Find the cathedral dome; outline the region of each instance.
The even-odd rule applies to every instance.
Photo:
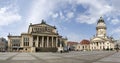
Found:
[[[97,29],[102,28],[106,29],[106,26],[103,18],[101,16],[99,20],[98,21],[96,29],[97,27]]]
[[[98,23],[103,22],[104,22],[104,20],[101,16],[100,19],[99,18]]]

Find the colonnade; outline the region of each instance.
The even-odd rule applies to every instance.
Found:
[[[104,46],[104,42],[93,42],[93,44],[92,42],[90,46],[92,50],[100,50],[106,48]]]
[[[54,36],[33,36],[33,42],[35,42],[34,46],[37,47],[58,47],[58,39],[59,41],[58,37]]]

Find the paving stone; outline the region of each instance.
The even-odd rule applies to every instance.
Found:
[[[71,51],[73,52],[65,53],[60,54],[62,53],[50,53],[46,52],[38,53],[19,53],[15,52],[17,53],[10,52],[0,53],[0,63],[120,63],[120,59],[119,61],[120,56],[120,52],[118,53],[112,54],[115,52],[113,51],[83,51],[85,52],[81,51]]]
[[[6,60],[10,57],[0,57],[0,60]]]
[[[38,60],[36,58],[32,57],[15,57],[10,60]]]

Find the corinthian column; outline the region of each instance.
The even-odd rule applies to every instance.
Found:
[[[42,47],[44,47],[44,36],[42,36]]]
[[[47,35],[47,47],[49,47],[49,37]]]
[[[56,36],[56,47],[58,47],[58,38]]]
[[[38,48],[39,37],[37,36],[36,48],[37,46]]]
[[[53,36],[52,39],[52,48],[54,46],[53,43]]]

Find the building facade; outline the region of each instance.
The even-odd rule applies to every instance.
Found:
[[[68,41],[67,43],[68,49],[69,51],[73,51],[76,50],[76,45],[77,47],[78,42]]]
[[[42,22],[38,24],[32,24],[32,22],[29,26],[28,31],[27,33],[21,33],[21,36],[13,36],[9,34],[8,37],[8,50],[11,51],[27,52],[35,52],[48,51],[48,52],[52,50],[57,48],[66,46],[66,43],[67,39],[65,38],[61,38],[63,37],[59,35],[57,31],[55,26],[52,26],[48,24],[43,20],[42,21]]]
[[[78,51],[89,51],[90,49],[90,41],[85,39],[83,40],[79,43],[77,44],[76,49]]]
[[[1,39],[0,37],[0,52],[4,52],[7,51],[7,40],[6,39],[2,37]]]
[[[94,37],[90,39],[90,49],[93,50],[113,50],[114,48],[114,39],[112,37],[108,37],[106,32],[107,28],[103,18],[101,16],[97,23],[96,31],[96,35],[94,36],[92,36]]]

